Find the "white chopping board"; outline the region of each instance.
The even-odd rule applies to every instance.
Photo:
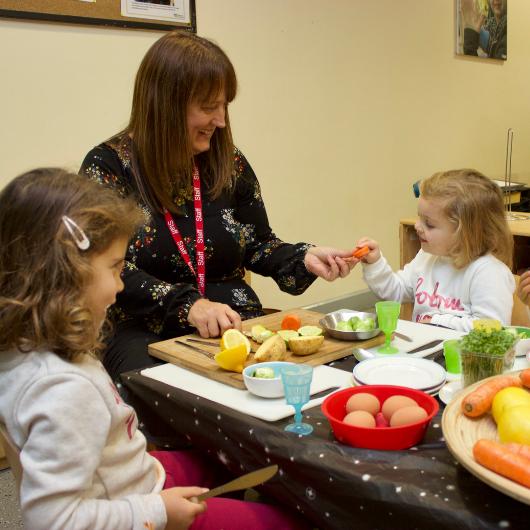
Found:
[[[416,357],[421,358],[429,355],[443,348],[443,343],[440,343],[435,346],[416,353],[410,354],[406,352],[438,339],[445,340],[461,338],[466,332],[456,331],[451,329],[443,328],[426,324],[422,324],[405,320],[399,320],[396,331],[405,335],[412,339],[412,343],[397,337],[393,339],[392,343],[399,351],[395,354],[382,354],[377,352],[378,347],[369,348],[368,351],[375,353],[378,356],[389,358],[394,355],[398,356],[402,355],[410,357]]]
[[[247,391],[236,388],[205,377],[170,363],[146,369],[140,371],[142,375],[218,403],[238,411],[266,421],[276,421],[294,415],[294,410],[292,406],[286,404],[285,398],[269,399],[256,396]],[[324,365],[314,367],[311,388],[312,395],[334,387],[344,388],[352,386],[351,372],[337,369]],[[320,404],[325,399],[327,395],[310,400],[301,410],[305,410]]]

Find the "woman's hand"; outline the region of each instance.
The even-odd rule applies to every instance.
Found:
[[[530,270],[528,270],[521,275],[519,284],[517,290],[517,294],[521,301],[530,307]]]
[[[482,25],[484,21],[485,17],[476,9],[475,0],[461,0],[461,12],[463,24],[465,28],[470,28],[478,32],[479,32]]]
[[[307,270],[320,277],[328,281],[333,281],[340,276],[342,278],[346,277],[355,265],[353,261],[346,261],[342,258],[351,258],[351,251],[337,249],[329,247],[311,247],[307,252],[304,258],[304,263]]]
[[[206,503],[197,501],[197,496],[206,491],[208,489],[197,487],[174,487],[159,492],[164,503],[167,515],[167,522],[165,530],[187,530],[194,520],[196,516],[202,513],[206,510]]]
[[[364,262],[368,264],[372,264],[379,260],[381,256],[380,248],[378,243],[374,240],[367,237],[362,237],[364,238],[359,239],[356,245],[356,249],[365,246],[366,246],[370,249],[369,253],[365,255],[360,259],[353,257],[352,260],[354,263],[358,263],[360,261]]]
[[[233,328],[241,330],[241,319],[238,313],[231,309],[228,305],[210,301],[206,299],[198,299],[192,306],[188,314],[188,322],[196,328],[201,337],[205,338],[221,336],[224,331]]]

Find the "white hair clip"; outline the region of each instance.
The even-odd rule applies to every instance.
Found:
[[[63,214],[62,220],[67,229],[70,233],[76,244],[80,250],[87,250],[90,246],[90,241],[83,230],[78,226],[76,222],[69,217]]]

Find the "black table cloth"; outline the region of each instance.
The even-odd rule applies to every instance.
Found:
[[[304,421],[313,425],[314,433],[304,437],[285,432],[283,428],[293,417],[275,422],[267,422],[241,413],[214,402],[145,377],[137,372],[128,372],[122,379],[141,418],[153,425],[164,426],[175,440],[186,441],[223,463],[233,474],[239,475],[269,464],[278,464],[280,473],[258,489],[288,509],[296,510],[315,526],[321,529],[457,529],[530,529],[530,507],[495,490],[479,480],[458,464],[446,447],[441,428],[441,411],[433,420],[422,443],[412,449],[399,451],[379,451],[355,448],[341,444],[334,439],[328,422],[318,406],[304,412]],[[351,370],[356,360],[351,357],[331,364],[337,368]]]

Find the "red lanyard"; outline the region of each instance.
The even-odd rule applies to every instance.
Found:
[[[205,248],[202,209],[202,203],[199,172],[197,166],[194,166],[193,173],[193,194],[195,218],[196,238],[196,249],[197,271],[193,268],[189,254],[173,218],[170,212],[164,208],[164,215],[167,226],[180,253],[185,262],[196,277],[199,291],[202,297],[205,293]]]

